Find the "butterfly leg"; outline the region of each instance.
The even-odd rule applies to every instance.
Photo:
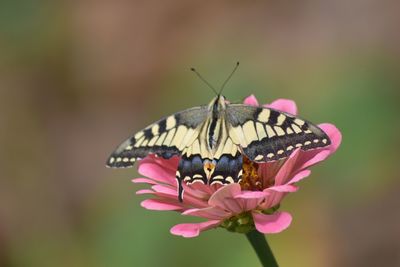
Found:
[[[178,171],[177,172],[176,177],[177,181],[178,191],[178,198],[179,202],[183,202],[183,196],[184,190],[182,184],[182,180]]]

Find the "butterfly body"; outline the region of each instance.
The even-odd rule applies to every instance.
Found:
[[[251,106],[240,104],[228,104],[223,96],[218,95],[206,106],[201,106],[179,112],[152,124],[123,142],[112,154],[107,162],[107,166],[120,168],[133,166],[134,162],[152,153],[167,159],[178,155],[180,159],[176,173],[176,177],[179,185],[178,192],[179,199],[182,200],[183,194],[183,182],[187,184],[198,182],[205,184],[226,184],[240,182],[242,174],[243,155],[255,162],[267,162],[285,158],[298,148],[305,150],[327,146],[330,142],[329,137],[317,126],[293,115],[268,108]]]

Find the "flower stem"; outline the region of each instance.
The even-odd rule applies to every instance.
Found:
[[[278,264],[274,256],[272,251],[269,246],[267,241],[264,235],[256,230],[254,230],[247,233],[246,236],[256,253],[263,267],[278,267]]]

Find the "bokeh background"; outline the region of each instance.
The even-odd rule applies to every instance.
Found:
[[[400,127],[399,119],[400,105],[400,3],[394,0],[280,1],[105,1],[98,0],[64,1],[2,0],[0,7],[0,267],[37,266],[89,266],[259,266],[258,260],[244,236],[219,229],[206,232],[194,240],[172,236],[169,231],[170,226],[190,219],[173,212],[145,211],[139,204],[143,197],[133,194],[140,186],[131,184],[130,179],[138,176],[136,169],[112,170],[104,168],[104,161],[116,145],[133,132],[163,116],[188,107],[208,103],[214,94],[188,70],[194,65],[216,87],[225,79],[238,59],[242,64],[223,93],[232,101],[239,101],[253,92],[264,104],[280,97],[295,99],[302,116],[316,123],[329,122],[336,124],[343,134],[343,143],[337,153],[327,161],[313,168],[313,175],[300,183],[301,190],[285,199],[282,208],[293,214],[294,220],[289,230],[267,237],[281,266],[400,266],[400,184],[398,155]]]

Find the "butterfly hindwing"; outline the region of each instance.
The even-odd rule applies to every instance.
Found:
[[[330,144],[329,137],[317,126],[309,122],[287,113],[268,108],[250,106],[239,104],[227,105],[226,118],[228,125],[229,135],[235,144],[240,145],[244,153],[250,160],[258,162],[266,162],[280,159],[289,156],[297,147],[303,150],[324,147]]]
[[[215,153],[211,154],[209,149],[207,148],[207,144],[209,131],[207,129],[209,124],[213,124],[208,118],[199,129],[199,136],[194,142],[183,151],[181,160],[180,160],[176,174],[177,181],[179,186],[178,191],[180,200],[182,200],[183,189],[182,182],[187,184],[198,183],[213,185],[211,184],[228,184],[240,181],[242,173],[242,166],[243,160],[241,152],[238,145],[234,144],[228,135],[224,120],[221,120],[222,126],[220,134],[223,141],[216,146]]]
[[[145,158],[149,154],[155,154],[167,159],[180,154],[184,148],[196,139],[199,134],[197,128],[205,119],[207,115],[207,107],[201,106],[182,111],[160,120],[150,125],[129,138],[116,148],[107,161],[107,166],[116,168],[131,167],[137,159]]]
[[[242,157],[238,146],[232,143],[232,141],[228,137],[225,143],[221,145],[223,149],[221,153],[216,157],[211,157],[208,153],[204,154],[202,150],[199,148],[204,140],[199,135],[199,138],[193,142],[191,146],[188,147],[183,151],[181,160],[180,160],[177,172],[177,178],[189,183],[198,182],[205,184],[212,184],[216,183],[225,184],[237,182],[240,177],[240,172],[242,165]]]
[[[237,148],[235,154],[228,153],[220,155],[220,157],[212,159],[202,157],[201,153],[192,154],[184,153],[180,159],[176,175],[178,183],[178,197],[182,202],[183,196],[183,189],[182,182],[187,184],[198,183],[207,184],[211,185],[215,184],[219,184],[223,185],[237,182],[240,180],[242,173],[242,169],[243,159],[242,155]]]

